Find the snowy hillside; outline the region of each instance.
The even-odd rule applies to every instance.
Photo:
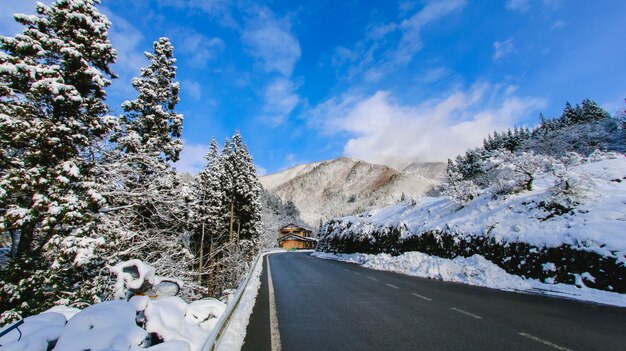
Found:
[[[398,202],[404,194],[411,197],[418,197],[439,183],[439,179],[444,172],[445,164],[430,163],[421,168],[419,163],[412,165],[411,170],[406,172],[400,172],[386,166],[372,164],[347,158],[339,158],[334,160],[298,166],[279,173],[261,177],[260,180],[264,187],[276,194],[284,200],[290,200],[297,206],[303,219],[311,225],[316,225],[320,219],[326,219],[342,215],[357,213],[369,209],[388,205]]]
[[[279,186],[283,184],[288,182],[294,178],[309,172],[320,164],[322,162],[317,162],[308,164],[298,165],[283,171],[276,173],[267,175],[260,177],[261,181],[265,189],[274,189]]]
[[[556,181],[554,174],[546,173],[537,176],[533,190],[498,198],[487,192],[463,206],[446,197],[420,199],[417,203],[405,202],[385,208],[331,221],[325,226],[320,247],[322,251],[365,252],[371,247],[371,253],[384,252],[427,251],[442,256],[454,257],[480,253],[511,272],[541,278],[548,282],[555,281],[603,285],[608,290],[625,290],[624,277],[619,277],[626,263],[626,158],[620,154],[613,154],[600,161],[590,160],[571,168],[570,178],[579,180],[579,193],[572,209],[563,210],[549,205],[553,202],[553,185]]]

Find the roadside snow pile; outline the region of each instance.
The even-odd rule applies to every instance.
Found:
[[[356,215],[331,220],[324,226],[317,251],[339,253],[397,254],[416,251],[445,258],[468,257],[479,254],[511,274],[540,280],[547,283],[575,284],[608,291],[626,293],[626,159],[623,154],[597,152],[561,173],[555,171],[535,175],[533,190],[497,196],[487,191],[463,205],[448,197],[430,197]]]
[[[160,291],[157,284],[162,284],[165,279],[156,276],[153,267],[137,260],[131,260],[112,267],[111,271],[118,273],[117,296],[125,297],[129,288],[135,292],[154,293],[156,297],[134,296],[128,301],[121,300],[101,302],[80,310],[62,306],[58,306],[40,314],[23,319],[24,323],[1,338],[0,345],[2,351],[18,350],[45,351],[49,349],[49,345],[54,345],[54,351],[109,350],[131,350],[146,349],[156,351],[196,351],[201,349],[218,319],[225,311],[227,305],[215,299],[200,300],[189,303],[176,296],[161,296],[160,292],[172,293],[168,284]],[[7,326],[0,331],[6,330],[12,326]]]
[[[509,291],[536,292],[579,300],[626,307],[626,299],[623,294],[608,292],[581,286],[580,287],[566,284],[548,284],[532,279],[525,279],[519,276],[510,274],[480,255],[475,255],[467,258],[459,257],[452,259],[446,259],[417,252],[407,252],[398,256],[386,254],[371,255],[367,254],[333,254],[316,252],[311,255],[320,258],[337,260],[359,264],[364,267],[379,270],[390,271],[407,275],[461,283]]]
[[[261,284],[260,278],[263,270],[263,265],[264,257],[270,254],[284,253],[283,249],[271,249],[271,251],[265,252],[260,255],[256,264],[252,269],[246,289],[242,293],[242,297],[236,310],[235,310],[228,326],[225,330],[224,335],[220,341],[218,349],[222,351],[240,351],[244,343],[247,329]]]

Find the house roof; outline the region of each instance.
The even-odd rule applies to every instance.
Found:
[[[312,232],[312,230],[307,228],[300,225],[294,224],[295,223],[290,223],[278,229],[281,230],[288,228],[298,228],[302,229],[306,231]]]
[[[278,239],[279,243],[280,241],[291,240],[301,241],[310,242],[317,242],[318,240],[314,238],[309,238],[297,235],[298,234],[291,233],[289,234],[288,234],[279,238]]]

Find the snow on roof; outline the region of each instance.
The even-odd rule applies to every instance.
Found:
[[[302,241],[313,242],[317,242],[318,240],[314,238],[304,237],[293,233],[289,233],[291,234],[288,234],[279,238],[278,240],[280,241],[291,240]]]
[[[288,228],[299,228],[304,230],[307,231],[311,232],[312,230],[307,228],[303,226],[292,223],[290,223],[284,226],[279,229],[280,230]]]

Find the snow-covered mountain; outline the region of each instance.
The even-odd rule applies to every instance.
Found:
[[[276,194],[285,201],[289,200],[293,202],[301,212],[302,218],[312,226],[316,226],[321,219],[325,220],[337,216],[357,213],[369,209],[392,204],[400,200],[403,194],[412,197],[419,197],[438,183],[445,170],[445,163],[413,163],[402,172],[383,165],[372,164],[362,161],[342,157],[338,159],[296,166],[278,173],[260,177],[261,182],[265,188]]]

